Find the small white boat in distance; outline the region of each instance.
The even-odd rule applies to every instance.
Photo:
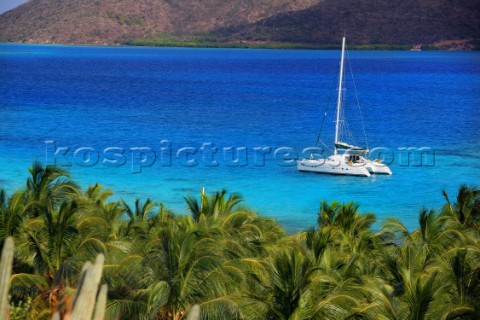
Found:
[[[297,163],[297,170],[302,171],[329,174],[343,175],[360,176],[368,177],[372,174],[386,174],[391,175],[392,173],[388,165],[382,164],[380,160],[372,161],[366,158],[365,155],[368,154],[368,148],[359,147],[340,141],[339,133],[340,125],[345,122],[341,117],[343,81],[346,39],[343,36],[339,82],[338,95],[336,111],[335,130],[334,154],[325,159],[317,159],[313,158],[300,160]]]

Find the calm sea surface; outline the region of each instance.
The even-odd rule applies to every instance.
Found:
[[[417,214],[422,207],[438,208],[444,203],[440,192],[444,188],[453,195],[460,184],[478,184],[480,176],[480,54],[469,52],[439,52],[353,51],[349,54],[370,149],[383,146],[386,160],[391,160],[393,175],[358,178],[301,173],[281,159],[287,151],[301,153],[303,148],[315,145],[324,113],[327,114],[321,138],[330,148],[333,134],[339,51],[84,47],[21,45],[0,44],[0,186],[10,192],[24,185],[28,168],[34,160],[68,166],[73,176],[83,187],[98,182],[112,189],[115,194],[129,200],[150,197],[181,213],[187,211],[183,196],[196,195],[203,186],[209,192],[223,188],[243,195],[245,205],[264,215],[276,217],[290,232],[314,225],[320,200],[357,201],[362,212],[375,212],[380,222],[387,216],[399,217],[409,228],[417,228]],[[353,87],[347,83],[347,107],[345,112],[355,136],[363,138]],[[409,164],[403,147],[427,148],[420,166],[418,155],[412,154]]]

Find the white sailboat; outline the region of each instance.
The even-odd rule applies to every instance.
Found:
[[[368,177],[372,174],[386,174],[391,175],[392,173],[389,167],[378,160],[374,161],[365,158],[365,155],[369,153],[367,148],[359,147],[340,140],[339,129],[340,131],[340,124],[344,121],[341,116],[344,68],[346,40],[343,36],[339,80],[339,84],[336,110],[334,150],[333,154],[325,159],[317,159],[313,158],[300,160],[297,163],[297,170],[304,171],[328,174],[359,176],[364,176]]]

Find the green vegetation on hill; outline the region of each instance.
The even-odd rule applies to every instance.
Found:
[[[337,49],[337,46],[327,45],[297,44],[295,43],[266,43],[244,42],[219,42],[190,39],[167,40],[159,38],[157,39],[134,39],[126,41],[122,44],[133,46],[142,46],[165,47],[179,47],[202,48],[222,48],[265,49]]]
[[[388,218],[379,232],[371,230],[376,217],[372,214],[360,214],[358,204],[321,201],[316,227],[289,236],[273,219],[259,216],[241,205],[241,197],[224,191],[186,198],[188,215],[174,214],[161,203],[149,199],[136,201],[133,206],[123,201],[111,201],[112,192],[95,183],[82,191],[64,170],[35,163],[24,188],[10,195],[0,190],[0,246],[10,235],[15,240],[15,252],[10,292],[12,318],[49,319],[53,312],[69,310],[83,263],[94,259],[100,253],[106,257],[101,283],[109,285],[105,319],[185,319],[193,305],[199,305],[203,319],[476,319],[480,316],[480,190],[474,187],[461,186],[455,200],[444,193],[446,204],[440,212],[421,210],[419,214],[419,229],[410,232],[398,219]]]
[[[321,49],[325,50],[332,49],[338,49],[341,47],[337,44],[323,45],[319,44],[305,43],[268,42],[251,42],[247,41],[235,42],[227,42],[217,41],[215,37],[210,34],[206,35],[186,36],[185,35],[181,36],[165,33],[153,38],[131,39],[124,42],[121,44],[133,46],[181,47],[204,48],[244,48],[259,49]],[[412,47],[404,45],[387,45],[374,44],[370,45],[349,46],[349,49],[358,50],[408,50]],[[436,47],[429,47],[430,51]]]

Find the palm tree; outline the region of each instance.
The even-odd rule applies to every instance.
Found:
[[[230,305],[231,300],[227,297],[228,288],[234,291],[234,285],[230,286],[234,277],[231,272],[238,273],[240,272],[232,269],[227,272],[228,267],[225,263],[223,252],[224,248],[223,244],[215,239],[203,236],[195,227],[194,223],[188,216],[179,220],[169,219],[154,229],[158,233],[150,241],[141,264],[142,276],[135,288],[135,292],[129,292],[127,295],[111,301],[107,311],[110,317],[136,318],[135,313],[140,312],[145,316],[163,319],[184,319],[189,308],[194,304],[200,304],[203,314],[209,314],[208,318],[219,319],[223,317],[234,319],[238,316],[238,307]]]
[[[18,236],[22,225],[24,221],[26,208],[24,196],[23,192],[16,192],[9,198],[6,193],[3,189],[0,192],[0,247],[2,246],[5,239],[9,236]]]
[[[28,220],[22,225],[22,234],[20,238],[17,255],[19,262],[18,267],[14,267],[17,274],[13,277],[12,288],[17,296],[27,296],[36,292],[36,306],[41,309],[37,312],[49,314],[67,301],[62,300],[69,295],[64,295],[65,291],[75,283],[83,261],[91,260],[100,252],[105,253],[106,247],[98,235],[102,232],[102,225],[98,224],[99,219],[90,222],[91,218],[75,200],[66,200],[59,205],[58,209],[42,211],[42,215]]]
[[[78,208],[76,202],[64,202],[59,209],[54,212],[46,212],[41,216],[27,221],[23,228],[24,233],[18,247],[18,258],[26,264],[31,271],[24,273],[20,272],[13,277],[12,288],[19,296],[28,295],[33,286],[37,291],[37,305],[53,312],[61,302],[64,288],[70,284],[79,267],[74,263],[76,247],[79,233],[75,221]]]
[[[378,277],[369,277],[365,279],[363,287],[364,289],[369,303],[358,306],[352,315],[352,319],[356,319],[389,320],[400,320],[407,319],[404,306],[402,305],[399,297],[395,295],[395,289],[382,279]]]
[[[237,194],[232,194],[226,199],[227,192],[224,188],[221,192],[217,191],[211,196],[209,196],[203,191],[201,192],[200,203],[196,198],[192,197],[186,197],[185,199],[192,216],[193,220],[197,222],[200,220],[202,215],[208,219],[215,220],[224,215],[233,212],[238,205],[243,199]]]
[[[445,303],[438,303],[444,306],[441,312],[449,318],[476,319],[480,318],[480,297],[477,295],[480,290],[480,267],[479,258],[480,250],[478,246],[469,246],[464,248],[455,248],[446,252],[440,263],[440,273],[441,281],[445,286]]]
[[[439,270],[434,260],[428,258],[424,249],[416,243],[406,243],[402,246],[396,248],[388,247],[382,248],[382,254],[376,262],[379,266],[373,275],[366,277],[363,288],[367,295],[369,303],[356,309],[357,315],[369,319],[441,319],[444,314],[439,302],[444,292],[444,285],[439,279]]]
[[[101,185],[97,183],[93,184],[95,185],[90,185],[84,193],[84,196],[87,201],[97,207],[99,207],[103,208],[106,204],[107,200],[113,195],[113,193],[110,189],[106,189]]]
[[[308,292],[308,297],[303,317],[309,319],[329,319],[344,318],[355,315],[355,307],[359,306],[366,298],[365,281],[373,268],[370,266],[373,256],[370,251],[374,249],[370,246],[357,246],[353,245],[354,241],[376,244],[376,240],[369,230],[364,230],[359,234],[359,238],[355,240],[351,237],[353,230],[359,230],[354,226],[358,223],[354,221],[351,228],[345,231],[343,227],[336,225],[326,225],[317,229],[306,232],[305,237],[305,248],[318,269],[317,274],[313,280],[311,288]],[[365,216],[357,215],[356,220],[363,221]]]
[[[113,194],[110,189],[105,189],[101,184],[96,184],[94,185],[90,185],[79,200],[80,204],[84,209],[83,211],[90,216],[89,220],[97,219],[98,224],[106,227],[105,231],[102,238],[105,241],[120,241],[123,237],[122,231],[126,222],[123,218],[125,210],[121,203],[117,201],[107,201]]]
[[[155,218],[159,212],[158,208],[160,208],[162,204],[153,201],[148,198],[142,205],[140,199],[136,199],[134,208],[132,208],[122,199],[121,201],[122,209],[129,219],[125,230],[126,236],[130,236],[133,229],[135,229],[137,235],[143,235],[152,227],[155,222]]]
[[[335,201],[329,204],[325,201],[321,201],[317,222],[319,227],[330,226],[338,226],[345,232],[353,232],[356,234],[364,230],[368,230],[376,220],[373,214],[369,213],[361,215],[358,212],[359,206],[353,202],[345,204],[340,204]]]
[[[411,232],[397,219],[388,219],[382,230],[391,236],[385,238],[396,239],[400,244],[389,242],[378,248],[377,262],[379,266],[374,273],[384,279],[387,283],[377,283],[376,287],[369,287],[369,293],[380,300],[364,308],[365,314],[382,314],[386,318],[429,319],[455,319],[459,317],[467,319],[474,318],[474,305],[471,299],[466,300],[467,293],[474,289],[466,284],[471,276],[476,277],[460,248],[466,243],[472,243],[468,236],[451,227],[445,215],[437,215],[433,210],[422,210],[419,214],[419,229]],[[472,257],[478,256],[475,252]]]
[[[447,226],[445,216],[436,214],[433,210],[422,209],[419,214],[419,224],[420,228],[410,233],[407,228],[397,219],[389,218],[383,226],[383,233],[392,235],[390,237],[399,240],[404,243],[421,247],[425,252],[425,256],[432,259],[440,255],[446,250],[456,244],[458,240],[463,239],[464,237],[461,232]]]
[[[211,236],[214,235],[228,239],[232,239],[234,243],[238,243],[252,255],[256,255],[261,252],[266,253],[264,249],[266,245],[275,243],[277,240],[285,235],[283,228],[271,218],[259,217],[251,210],[238,206],[241,201],[241,197],[236,194],[232,194],[227,197],[227,191],[222,189],[221,193],[217,191],[211,195],[201,192],[199,201],[193,197],[189,197],[185,198],[192,218],[198,229],[202,234]],[[231,255],[232,260],[239,256]]]
[[[380,235],[374,235],[370,227],[375,223],[376,219],[372,213],[362,214],[358,213],[359,206],[351,202],[347,204],[340,204],[336,201],[329,204],[325,201],[321,201],[317,222],[320,230],[328,230],[332,233],[333,232],[338,239],[335,243],[339,252],[344,252],[349,254],[354,253],[365,253],[371,251]]]
[[[27,179],[26,190],[26,198],[29,208],[31,208],[33,216],[36,217],[42,214],[42,212],[47,210],[51,212],[65,199],[72,199],[78,197],[78,187],[70,178],[68,173],[59,167],[51,166],[46,166],[45,168],[38,162],[34,162],[32,166],[29,170],[31,176]]]
[[[475,187],[469,187],[465,185],[461,185],[457,194],[456,202],[452,204],[446,191],[447,190],[443,190],[444,197],[448,203],[444,207],[444,211],[446,211],[453,220],[464,227],[474,229],[478,231],[480,230],[480,190]]]
[[[244,311],[245,314],[253,314],[255,319],[295,319],[299,317],[302,311],[303,295],[309,289],[317,269],[312,261],[301,252],[298,247],[284,246],[286,247],[275,249],[269,254],[268,258],[254,261],[247,261],[251,264],[249,270],[251,274],[248,283],[249,288],[247,298],[251,301]],[[255,310],[257,314],[252,313]]]
[[[273,249],[267,258],[257,260],[256,264],[251,262],[248,290],[249,305],[248,300],[243,302],[242,314],[248,319],[330,319],[345,318],[354,312],[354,308],[359,305],[363,295],[361,285],[355,271],[356,267],[355,257],[346,260],[338,256],[330,243],[321,250],[317,251],[317,261],[315,261],[315,253],[311,255],[310,248],[302,248],[302,244],[294,242],[282,245]],[[307,237],[306,244],[316,246],[312,241],[317,241],[317,245],[322,242],[322,236],[315,236],[311,233]]]

